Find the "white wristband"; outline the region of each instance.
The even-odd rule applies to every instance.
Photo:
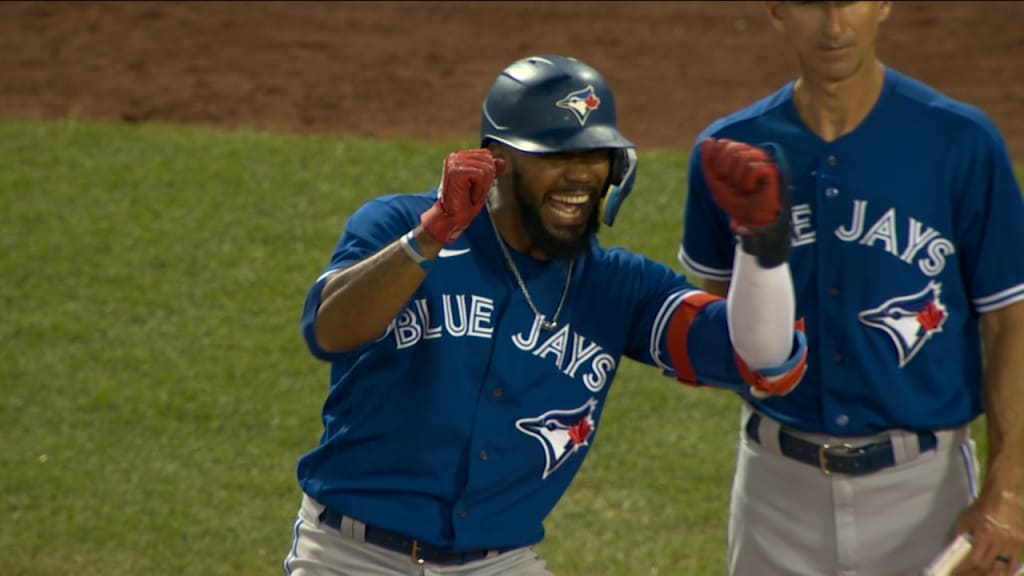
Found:
[[[432,265],[432,261],[424,257],[415,241],[414,231],[410,231],[401,237],[399,242],[402,249],[423,271],[428,271]]]

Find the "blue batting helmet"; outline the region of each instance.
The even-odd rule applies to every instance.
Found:
[[[608,184],[603,194],[602,219],[606,225],[612,225],[622,203],[632,189],[638,163],[634,144],[623,136],[617,128],[614,97],[606,81],[596,69],[574,58],[551,55],[539,55],[522,59],[510,65],[499,74],[486,96],[482,106],[481,145],[496,141],[523,152],[542,153],[594,149],[610,149],[614,151]]]

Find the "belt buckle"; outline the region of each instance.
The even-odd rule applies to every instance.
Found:
[[[851,452],[855,448],[851,443],[831,444],[826,442],[819,447],[818,454],[818,461],[819,467],[822,473],[827,476],[831,475],[832,471],[828,469],[827,455],[830,453],[834,453],[838,454],[840,449],[846,452]],[[831,452],[834,450],[838,450],[836,452]]]
[[[413,562],[421,565],[424,564],[424,560],[420,557],[420,553],[422,548],[421,545],[417,539],[413,539],[412,544],[410,555]]]

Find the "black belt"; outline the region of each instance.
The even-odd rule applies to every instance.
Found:
[[[503,551],[476,550],[459,552],[435,548],[409,537],[383,529],[365,525],[364,541],[380,547],[409,556],[415,562],[422,562],[443,565],[459,565],[486,558],[491,552],[499,553]],[[320,522],[339,531],[344,515],[326,507],[319,517]]]
[[[818,468],[825,474],[866,475],[893,466],[896,462],[890,439],[857,447],[846,443],[818,444],[798,437],[780,428],[779,435],[779,447],[782,455]],[[759,428],[762,416],[755,411],[748,420],[745,427],[748,437],[755,442],[760,443]],[[918,436],[920,453],[937,448],[937,438],[933,432],[919,432]]]

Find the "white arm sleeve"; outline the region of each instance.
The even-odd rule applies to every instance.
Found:
[[[785,263],[770,269],[761,268],[754,256],[745,253],[737,243],[732,281],[728,292],[727,315],[731,342],[736,352],[752,370],[757,370],[779,366],[788,360],[792,351],[795,309],[795,297],[789,265]]]

